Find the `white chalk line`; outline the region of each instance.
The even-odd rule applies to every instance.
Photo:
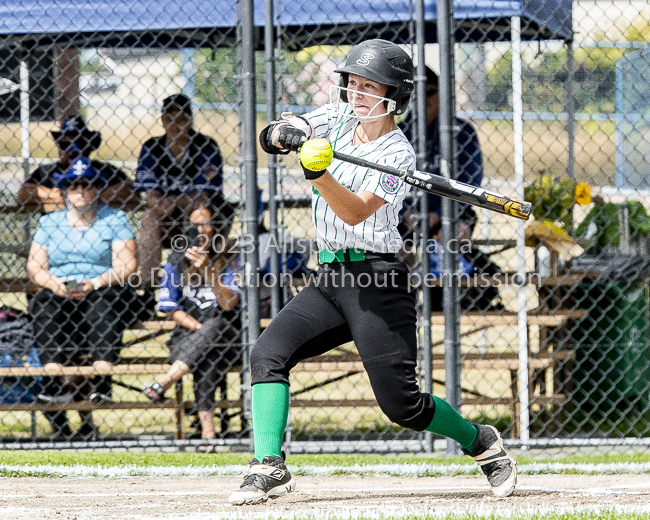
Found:
[[[214,495],[214,501],[199,506],[179,500],[167,505],[172,506],[201,507],[199,511],[180,514],[174,512],[149,514],[141,512],[133,514],[133,509],[159,508],[160,504],[138,503],[111,504],[111,511],[120,511],[120,517],[124,520],[150,520],[154,519],[175,520],[296,520],[300,519],[319,520],[355,520],[361,517],[380,520],[387,518],[397,519],[421,516],[440,518],[470,514],[480,517],[494,516],[504,518],[521,517],[554,513],[600,512],[613,510],[620,513],[645,514],[650,512],[650,504],[628,506],[612,504],[574,506],[566,503],[523,507],[510,505],[507,500],[499,500],[488,495],[481,499],[482,503],[469,505],[460,503],[457,498],[432,497],[427,501],[431,506],[405,506],[402,500],[383,500],[365,505],[345,505],[337,496],[323,503],[317,508],[309,507],[294,511],[288,510],[302,505],[280,499],[269,503],[263,512],[257,511],[253,512],[227,504],[223,498],[210,491],[161,491],[157,492],[140,492],[32,494],[6,495],[1,500],[6,503],[9,499],[30,498],[108,498],[189,497]],[[374,493],[455,491],[454,492],[486,490],[486,486],[463,486],[450,486],[371,487],[341,490],[336,488],[300,487],[295,494],[309,496],[331,493],[359,494]],[[650,483],[632,483],[605,487],[585,488],[518,486],[519,491],[536,491],[574,496],[615,495],[630,494],[626,490],[650,489]],[[79,520],[102,518],[97,506],[58,503],[54,507],[73,512]],[[41,507],[0,507],[0,517],[18,513],[34,512],[36,517],[44,511],[52,512],[53,504]],[[374,497],[367,497],[368,502]]]
[[[55,465],[16,465],[0,464],[0,472],[22,474],[31,476],[74,477],[101,477],[114,478],[143,476],[160,477],[195,476],[244,476],[248,467],[239,465],[177,466],[148,466],[126,465],[117,466]],[[423,463],[421,464],[389,464],[338,466],[321,466],[311,465],[295,466],[289,465],[289,470],[294,474],[308,476],[353,475],[380,475],[410,477],[473,475],[480,475],[480,469],[474,464],[439,464]],[[518,472],[523,475],[537,475],[560,474],[570,472],[577,474],[650,474],[650,463],[573,464],[561,463],[531,463],[518,466]]]
[[[145,520],[155,518],[170,520],[208,519],[213,520],[247,520],[276,519],[289,520],[307,518],[311,520],[353,520],[361,517],[382,519],[388,516],[395,519],[428,515],[442,518],[464,510],[457,498],[431,497],[428,501],[436,509],[406,507],[399,501],[382,499],[381,506],[377,505],[378,497],[367,497],[368,502],[374,500],[375,504],[347,506],[334,497],[321,504],[319,509],[304,509],[294,512],[288,511],[277,502],[281,509],[276,511],[274,506],[266,507],[264,513],[254,513],[227,505],[224,498],[210,491],[165,492],[155,492],[35,494],[5,496],[2,501],[6,504],[9,499],[46,497],[50,499],[130,497],[134,498],[179,497],[173,504],[181,507],[183,498],[214,495],[214,499],[201,508],[211,510],[180,514],[171,512],[167,515],[132,514],[134,509],[161,507],[155,504],[112,504],[112,510],[120,510],[122,519]],[[246,466],[161,467],[151,466],[126,466],[104,467],[100,466],[0,465],[3,470],[61,477],[115,477],[120,478],[146,476],[160,477],[197,476],[240,476],[246,472]],[[473,466],[419,464],[405,465],[329,466],[325,467],[309,466],[289,467],[301,475],[324,476],[344,472],[353,475],[388,475],[405,477],[466,475],[479,474]],[[639,474],[649,472],[648,463],[609,464],[567,464],[556,463],[520,465],[520,474],[539,475],[545,466],[550,472],[581,471],[588,474],[609,473]],[[518,490],[560,494],[565,497],[635,495],[650,488],[650,483],[632,483],[588,488],[547,487],[520,485]],[[336,488],[302,487],[299,482],[298,494],[322,496],[327,493],[375,493],[455,491],[487,491],[487,486],[441,486],[431,485],[400,487],[372,487],[341,490]],[[544,505],[527,510],[502,503],[487,509],[485,504],[466,511],[477,516],[497,515],[504,518],[544,512]],[[549,512],[558,512],[558,507],[569,513],[608,510],[618,505],[606,503],[595,509],[587,506],[576,506],[555,503]],[[47,508],[0,507],[0,517],[8,517],[17,512],[44,512]],[[73,508],[76,514],[98,519],[96,507],[61,505],[56,507]],[[627,506],[622,512],[636,513],[650,513],[650,505]],[[501,502],[489,496],[480,499],[492,503]],[[296,503],[284,502],[290,508],[300,507]],[[470,471],[458,472],[459,467]]]
[[[489,489],[487,485],[481,486],[471,486],[465,485],[445,486],[431,485],[415,486],[351,488],[343,490],[339,488],[307,487],[300,486],[300,481],[298,480],[299,487],[295,493],[303,494],[348,493],[377,493],[419,491],[481,491]],[[7,501],[12,499],[33,498],[57,498],[68,497],[72,498],[129,497],[152,497],[163,496],[170,497],[199,496],[218,495],[213,491],[161,491],[159,492],[124,492],[102,493],[60,493],[48,494],[44,493],[16,494],[6,495],[2,497],[0,501]],[[624,492],[630,489],[650,489],[650,482],[602,487],[586,488],[564,488],[556,487],[552,488],[527,485],[517,485],[517,491],[537,491],[551,493],[611,494],[616,493],[637,495],[641,492]]]
[[[28,494],[13,494],[1,497],[0,501],[5,501],[10,499],[31,498],[55,498],[68,497],[72,498],[87,497],[93,497],[97,498],[102,497],[145,497],[150,496],[154,497],[161,496],[198,496],[214,494],[214,492],[195,492],[191,491],[183,492],[140,492],[136,493],[132,492],[104,493],[59,493],[53,494],[37,493],[39,492]]]

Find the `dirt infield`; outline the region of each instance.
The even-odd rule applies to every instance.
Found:
[[[484,479],[479,477],[408,478],[336,476],[320,478],[298,476],[296,492],[263,505],[240,507],[231,506],[226,502],[229,492],[237,487],[242,480],[233,477],[123,478],[0,478],[0,518],[18,520],[199,519],[278,518],[287,519],[310,515],[314,518],[356,518],[362,513],[368,517],[377,516],[379,512],[398,516],[465,511],[486,514],[493,512],[511,514],[515,511],[575,511],[583,509],[606,509],[620,506],[624,510],[650,512],[650,475],[561,475],[539,476],[524,475],[519,477],[519,486],[515,496],[507,499],[492,498]]]

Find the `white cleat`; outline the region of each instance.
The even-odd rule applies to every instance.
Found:
[[[498,431],[492,426],[476,425],[479,430],[479,434],[470,450],[462,450],[466,454],[472,456],[488,479],[493,493],[496,497],[503,498],[512,495],[515,489],[517,481],[517,476],[516,461],[505,452],[503,445],[503,441]]]
[[[282,457],[265,457],[261,464],[257,459],[251,460],[250,465],[249,472],[246,476],[239,490],[231,494],[229,498],[229,502],[234,505],[255,504],[266,502],[269,498],[276,498],[279,496],[295,490],[295,482],[285,465]]]

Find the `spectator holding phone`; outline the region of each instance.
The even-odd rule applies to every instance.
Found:
[[[64,175],[74,160],[80,157],[89,158],[91,153],[98,149],[102,140],[100,132],[89,129],[81,116],[73,115],[65,118],[59,131],[52,130],[51,133],[58,147],[59,157],[57,162],[38,166],[27,178],[16,196],[16,203],[21,204],[43,204],[45,211],[50,211],[64,208],[64,195],[57,185],[57,177]],[[119,206],[133,196],[132,189],[132,183],[121,169],[104,162],[92,160],[91,164],[106,180],[107,186],[102,192],[101,198],[105,203]]]
[[[68,208],[42,216],[32,242],[27,263],[27,272],[32,282],[40,289],[30,302],[36,345],[44,368],[54,368],[66,365],[82,364],[86,360],[98,369],[111,367],[118,356],[123,331],[129,324],[123,315],[130,303],[124,300],[132,293],[124,286],[130,274],[136,271],[135,242],[125,212],[100,204],[100,195],[107,185],[106,179],[85,156],[73,160],[67,171],[57,178],[57,187],[64,196]],[[46,384],[41,399],[48,402],[58,402],[85,398],[83,387],[69,389],[55,378]],[[50,416],[55,435],[67,437],[70,433],[64,415]],[[95,432],[90,413],[79,412],[82,419],[82,433],[87,436]],[[110,397],[110,388],[104,391],[106,397]]]
[[[177,324],[168,342],[172,365],[169,371],[143,390],[149,399],[155,402],[163,400],[165,391],[186,374],[192,371],[195,399],[202,431],[202,439],[216,438],[214,424],[215,394],[218,386],[225,376],[219,365],[232,365],[239,359],[240,351],[234,343],[238,336],[240,328],[238,308],[240,296],[239,275],[235,262],[229,256],[229,244],[219,232],[218,224],[215,220],[219,211],[203,201],[188,207],[190,226],[185,235],[186,248],[172,252],[163,268],[164,274],[159,295],[158,309],[171,315]],[[199,451],[208,453],[214,451],[214,445],[199,446]]]

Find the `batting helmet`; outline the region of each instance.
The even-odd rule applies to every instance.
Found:
[[[344,66],[334,71],[341,74],[340,87],[347,89],[349,74],[354,74],[369,80],[389,86],[385,98],[395,101],[395,109],[390,113],[397,115],[404,113],[407,108],[414,86],[413,78],[414,70],[413,62],[407,53],[396,44],[382,39],[371,39],[363,42],[355,46],[348,55]],[[348,102],[347,92],[341,89],[340,94],[342,101]]]

